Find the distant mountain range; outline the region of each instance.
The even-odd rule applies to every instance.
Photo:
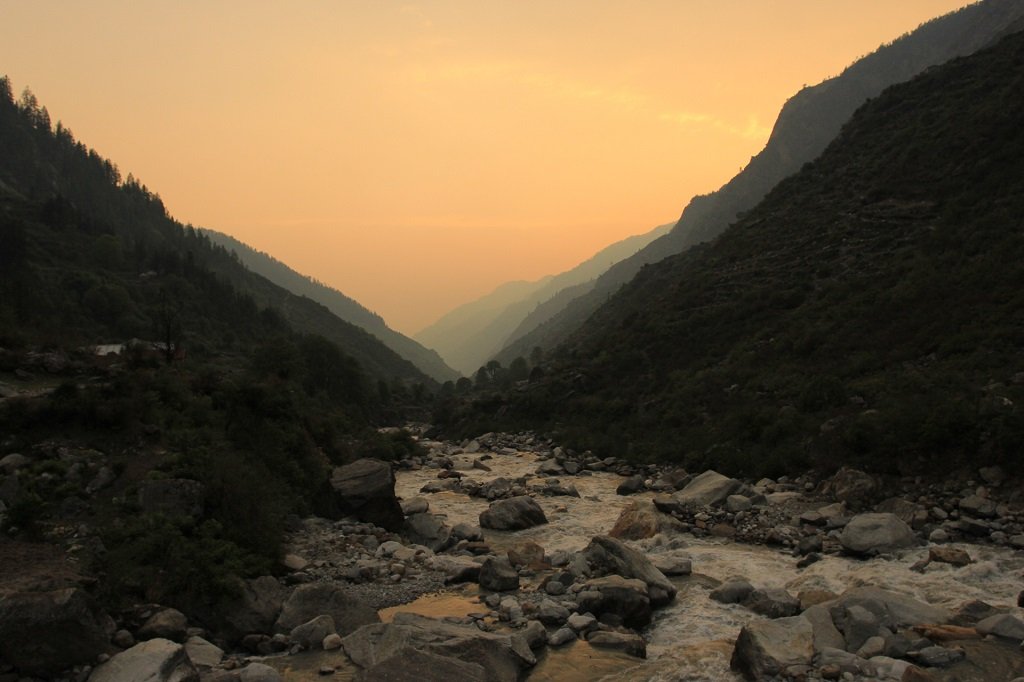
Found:
[[[1017,32],[984,50],[931,69],[865,103],[821,156],[784,181],[716,239],[646,267],[581,326],[528,387],[476,402],[451,420],[472,430],[511,426],[549,429],[572,446],[605,454],[680,462],[692,470],[715,469],[755,476],[851,465],[899,475],[949,475],[994,463],[1021,474],[1020,450],[1024,445],[1024,381],[1020,370],[1024,341],[1024,101],[1024,32]],[[984,2],[975,12],[1005,4]]]
[[[339,318],[369,332],[397,354],[410,361],[423,372],[440,383],[460,378],[460,374],[447,365],[436,352],[391,329],[381,317],[339,291],[298,272],[268,254],[257,250],[229,235],[204,229],[203,233],[213,242],[236,254],[246,268],[298,296],[303,296],[324,306]]]
[[[937,64],[974,52],[1014,29],[1024,17],[1024,3],[1017,0],[986,0],[933,20],[884,46],[848,67],[841,75],[800,91],[784,105],[765,148],[736,176],[718,191],[693,198],[672,231],[607,270],[590,288],[581,291],[556,314],[506,346],[496,357],[503,361],[528,353],[536,345],[548,350],[565,340],[623,284],[633,278],[644,266],[716,237],[741,215],[755,206],[776,184],[819,155],[860,105],[892,84],[903,82]]]
[[[610,245],[579,265],[567,271],[532,282],[523,281],[506,283],[484,297],[458,307],[415,335],[415,339],[424,345],[437,350],[448,363],[467,375],[471,375],[505,347],[555,315],[571,300],[592,288],[597,278],[617,262],[632,255],[654,240],[666,234],[673,224],[666,224],[640,235],[635,235]],[[527,357],[532,349],[528,348],[518,355]]]

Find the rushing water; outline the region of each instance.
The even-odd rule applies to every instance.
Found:
[[[721,605],[707,596],[716,584],[740,576],[758,587],[782,587],[795,594],[805,590],[827,590],[837,594],[855,586],[872,585],[900,592],[939,606],[954,608],[973,598],[1004,606],[1013,605],[1019,592],[1024,561],[1016,552],[1002,548],[963,545],[976,562],[960,569],[946,564],[931,564],[923,574],[909,570],[911,565],[927,556],[927,549],[909,550],[895,559],[857,560],[831,555],[804,569],[796,569],[796,558],[776,549],[678,534],[675,538],[662,536],[636,544],[650,554],[679,553],[692,557],[694,576],[676,579],[679,592],[674,603],[656,612],[653,624],[643,633],[649,642],[647,662],[592,649],[583,642],[544,653],[530,680],[739,680],[728,668],[732,645],[742,625],[759,617],[740,605]],[[497,549],[527,540],[536,542],[548,552],[556,550],[581,551],[594,535],[607,534],[630,499],[615,494],[621,477],[597,471],[590,476],[565,477],[563,482],[575,485],[582,497],[537,497],[549,520],[549,524],[518,532],[485,531],[487,542]],[[388,610],[386,618],[394,611],[411,610],[431,616],[460,615],[483,610],[472,589],[464,588],[452,594],[427,596],[407,606]],[[477,524],[487,501],[457,493],[445,492],[426,495],[432,513],[445,515],[450,526],[462,521]],[[532,452],[511,455],[495,454],[485,462],[493,471],[471,470],[463,473],[482,483],[501,477],[513,479],[534,474],[537,463]],[[416,497],[424,484],[437,480],[437,469],[398,472],[396,493],[405,500]],[[473,457],[459,454],[463,465]]]

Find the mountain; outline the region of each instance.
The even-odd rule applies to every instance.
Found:
[[[705,467],[754,475],[850,465],[902,474],[930,474],[994,463],[1019,473],[1024,437],[1024,381],[1020,362],[1024,339],[1024,126],[1024,33],[1017,33],[988,49],[934,68],[864,104],[822,156],[782,183],[716,240],[650,265],[599,309],[559,350],[545,375],[522,390],[481,401],[455,419],[479,428],[511,423],[556,431],[572,445],[602,453],[679,461],[698,471]]]
[[[668,231],[670,224],[661,226],[644,234],[632,236],[610,245],[579,265],[565,272],[533,282],[512,282],[502,285],[486,296],[456,308],[414,336],[420,343],[436,349],[451,365],[470,376],[507,345],[559,312],[568,300],[576,296],[565,297],[567,291],[581,292],[589,290],[596,278],[614,264],[631,255]],[[532,348],[528,348],[518,355],[528,357]],[[509,363],[516,357],[506,358]]]
[[[85,343],[124,341],[133,337],[152,338],[163,308],[172,309],[192,347],[229,345],[236,334],[231,325],[244,325],[249,333],[292,330],[319,335],[336,344],[373,379],[434,386],[435,382],[368,332],[340,319],[314,300],[295,295],[244,267],[243,263],[190,226],[184,226],[169,216],[160,198],[130,176],[123,181],[115,165],[84,146],[59,122],[53,130],[48,113],[28,91],[15,103],[6,78],[0,96],[0,187],[13,221],[6,237],[26,240],[27,267],[36,273],[33,286],[25,286],[14,306],[18,318],[34,312],[47,313],[35,332],[67,336]],[[166,305],[153,302],[152,296],[166,296]]]
[[[390,328],[381,317],[339,291],[297,272],[268,254],[257,250],[231,236],[204,228],[203,233],[213,242],[236,254],[246,268],[298,296],[303,296],[324,306],[337,317],[370,333],[399,355],[411,362],[424,373],[441,383],[458,379],[460,374],[446,365],[438,354]]]
[[[672,231],[609,269],[589,290],[583,291],[559,313],[497,354],[501,360],[528,353],[535,345],[549,350],[565,339],[622,285],[634,277],[645,264],[656,262],[721,234],[732,222],[759,202],[772,187],[819,155],[836,135],[855,109],[888,86],[905,81],[933,66],[986,46],[1024,20],[1024,4],[1018,0],[986,0],[931,21],[854,63],[838,76],[799,91],[783,106],[765,148],[736,176],[716,192],[692,198]]]

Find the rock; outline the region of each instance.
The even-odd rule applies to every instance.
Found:
[[[813,632],[810,622],[802,616],[752,622],[743,627],[737,639],[730,666],[739,671],[749,680],[761,680],[782,674],[790,666],[810,665],[814,655],[813,642]]]
[[[569,627],[578,632],[586,632],[596,627],[597,619],[592,615],[588,613],[586,614],[574,613],[569,616],[566,622]]]
[[[712,470],[708,470],[691,480],[684,488],[673,495],[673,499],[678,503],[686,507],[716,506],[722,503],[731,495],[739,491],[744,485],[736,479],[729,478]]]
[[[429,564],[432,569],[445,572],[445,584],[454,584],[479,581],[480,564],[465,556],[454,556],[438,555],[430,559]]]
[[[122,649],[127,649],[137,643],[134,637],[128,630],[120,629],[115,632],[111,640],[114,645]]]
[[[928,539],[930,543],[948,543],[951,539],[949,534],[944,528],[936,528],[929,534]]]
[[[843,530],[840,541],[844,548],[850,553],[869,556],[909,548],[918,544],[918,538],[907,524],[891,513],[866,513],[853,517]]]
[[[777,618],[795,616],[800,612],[800,603],[798,599],[783,589],[776,588],[754,589],[743,602],[744,606],[761,615],[771,618]]]
[[[19,669],[23,674],[48,676],[80,664],[93,663],[99,655],[107,650],[110,635],[115,631],[114,623],[87,593],[76,587],[48,592],[15,593],[0,600],[0,658]]]
[[[268,665],[262,663],[254,662],[247,665],[241,669],[238,680],[241,682],[284,682],[279,672]]]
[[[750,498],[742,495],[731,495],[726,498],[725,505],[725,509],[730,513],[736,513],[748,511],[753,507]]]
[[[867,640],[879,634],[883,625],[880,617],[857,603],[833,608],[832,613],[833,620],[839,630],[843,632],[846,650],[854,652],[861,648]]]
[[[612,574],[642,580],[647,586],[652,606],[659,607],[671,602],[676,594],[676,588],[650,561],[645,555],[628,547],[620,541],[607,536],[595,536],[587,547],[580,553],[591,569],[593,575],[607,575]]]
[[[997,614],[984,619],[978,622],[976,626],[976,630],[983,635],[993,635],[1004,638],[1014,640],[1018,642],[1024,640],[1024,623],[1018,618],[1010,614]]]
[[[536,472],[541,475],[546,475],[557,476],[564,473],[563,467],[555,460],[551,459],[552,460],[546,460],[539,465]]]
[[[965,652],[961,649],[952,649],[939,646],[930,646],[918,651],[915,657],[918,662],[928,667],[948,667],[965,658]]]
[[[628,478],[619,485],[616,490],[616,494],[622,496],[626,496],[634,494],[643,490],[645,486],[644,477],[639,475],[635,475]]]
[[[185,651],[188,657],[197,668],[212,668],[218,666],[222,660],[224,655],[224,651],[202,637],[192,636],[187,639],[184,645]]]
[[[537,619],[546,625],[552,626],[565,624],[570,615],[569,610],[563,606],[549,599],[545,599],[539,606],[536,613]]]
[[[482,541],[484,536],[481,528],[465,522],[461,522],[452,527],[451,535],[457,541],[463,540],[470,541]]]
[[[817,655],[815,662],[821,668],[831,668],[839,673],[835,679],[845,674],[866,677],[874,680],[877,672],[875,665],[857,655],[838,648],[826,648]]]
[[[429,502],[424,498],[420,497],[416,497],[406,501],[404,499],[400,504],[403,513],[408,516],[410,515],[424,513],[428,512],[429,508]]]
[[[955,625],[964,626],[974,626],[979,622],[991,616],[1005,612],[981,600],[971,600],[960,605],[952,615],[950,622]]]
[[[801,615],[811,623],[813,631],[813,646],[816,653],[821,653],[828,649],[839,649],[845,651],[846,643],[843,634],[836,628],[828,606],[821,604],[817,604],[806,609]]]
[[[988,485],[995,487],[1002,485],[1006,478],[1006,475],[1002,468],[998,466],[993,466],[991,467],[983,467],[979,469],[979,477]]]
[[[587,638],[587,642],[593,647],[618,651],[640,658],[646,658],[646,642],[640,635],[633,633],[625,633],[606,631],[597,631],[591,633]]]
[[[328,615],[333,618],[336,631],[344,636],[367,624],[376,623],[380,620],[376,610],[357,598],[349,595],[342,587],[329,583],[304,584],[295,589],[284,603],[274,626],[275,632],[291,632],[294,628],[322,615]]]
[[[832,604],[847,608],[854,605],[862,606],[877,617],[881,625],[893,630],[914,625],[944,623],[949,622],[953,615],[947,610],[924,603],[904,595],[875,587],[858,587],[847,590]]]
[[[520,567],[540,566],[544,561],[544,549],[537,543],[528,541],[516,544],[508,548],[507,555],[510,562],[513,566]]]
[[[29,458],[19,453],[11,453],[0,459],[0,470],[9,473],[13,472],[25,466],[31,462]]]
[[[302,557],[291,553],[285,555],[281,562],[283,567],[292,572],[304,571],[309,565],[309,561]]]
[[[398,651],[392,656],[364,670],[361,679],[369,681],[406,682],[488,682],[487,673],[482,665],[459,660],[450,656],[444,656],[428,651],[408,647]]]
[[[642,580],[624,578],[618,574],[590,580],[585,583],[585,591],[596,593],[598,598],[586,604],[586,610],[599,617],[605,614],[615,614],[626,627],[638,629],[650,623],[652,614],[648,588]],[[580,607],[582,611],[585,603],[581,600]]]
[[[681,557],[669,555],[660,555],[653,557],[652,562],[655,568],[668,577],[692,575],[692,560],[687,557]]]
[[[552,647],[558,647],[573,641],[577,640],[577,635],[575,631],[568,627],[561,627],[549,636],[548,641],[548,645]]]
[[[342,647],[342,637],[336,633],[332,632],[324,637],[321,643],[321,648],[326,651],[330,651],[338,649]]]
[[[138,502],[143,514],[159,514],[169,517],[185,517],[193,520],[203,515],[203,498],[205,489],[201,482],[188,479],[144,479],[138,483]]]
[[[187,619],[184,614],[174,608],[162,608],[148,618],[136,633],[137,640],[142,641],[159,638],[167,639],[177,642],[185,642],[188,625]]]
[[[280,614],[282,606],[288,592],[273,576],[262,576],[255,579],[246,581],[241,584],[241,596],[220,609],[216,618],[220,632],[229,642],[235,643],[249,633],[272,633],[274,623]]]
[[[423,545],[435,552],[439,552],[452,544],[452,529],[443,522],[442,517],[428,513],[414,513],[406,518],[404,528],[405,535],[412,544]]]
[[[97,667],[89,678],[90,682],[199,682],[199,674],[182,645],[165,639],[158,638],[137,644],[129,649],[119,653]]]
[[[732,580],[724,583],[710,592],[709,597],[717,602],[725,604],[741,603],[749,597],[753,591],[753,586],[748,582],[744,580]]]
[[[910,526],[913,523],[916,515],[921,510],[920,506],[900,497],[893,497],[885,500],[878,504],[875,508],[875,512],[891,513]]]
[[[519,588],[519,577],[518,573],[508,560],[496,557],[488,557],[479,568],[479,583],[481,588],[493,591],[511,591]]]
[[[627,540],[638,540],[653,537],[659,533],[674,530],[681,530],[681,523],[673,517],[658,510],[654,503],[648,500],[632,500],[623,510],[614,526],[609,533],[610,537]]]
[[[335,634],[335,625],[333,617],[326,615],[321,615],[293,628],[289,635],[291,640],[305,649],[321,648],[324,640],[328,635]]]
[[[109,486],[116,480],[116,476],[110,467],[102,466],[86,487],[87,494],[93,494]]]
[[[498,682],[517,682],[525,669],[535,664],[536,660],[524,638],[518,634],[500,634],[481,631],[475,626],[459,625],[401,612],[396,614],[393,623],[366,625],[343,639],[343,648],[353,662],[365,670],[393,657],[400,658],[399,653],[410,647],[435,655],[456,658],[464,662],[483,667],[486,680]]]
[[[961,512],[977,518],[995,518],[997,515],[997,506],[995,502],[989,499],[976,495],[971,495],[960,500],[958,506]]]
[[[823,492],[832,496],[838,502],[844,503],[856,509],[867,507],[878,490],[878,485],[875,479],[867,473],[854,469],[843,467],[823,486]]]
[[[538,620],[530,620],[522,631],[522,635],[527,642],[531,650],[541,648],[547,644],[548,636],[547,629]]]
[[[498,530],[520,530],[548,523],[548,521],[543,511],[537,502],[528,496],[519,496],[494,502],[479,517],[481,527]]]
[[[342,512],[394,532],[402,530],[404,516],[394,492],[395,478],[389,463],[374,459],[361,459],[351,464],[335,468],[332,473],[330,484],[335,493],[335,499]]]
[[[929,561],[945,563],[960,567],[973,563],[973,560],[967,552],[962,549],[946,546],[940,547],[929,547]]]

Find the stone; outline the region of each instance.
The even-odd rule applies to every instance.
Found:
[[[419,497],[415,497],[409,500],[403,500],[400,504],[402,511],[407,516],[415,514],[425,513],[429,511],[429,503],[425,498]]]
[[[138,503],[143,514],[158,514],[173,518],[178,517],[193,519],[201,517],[203,513],[203,500],[205,489],[202,483],[188,479],[144,479],[138,483]]]
[[[677,590],[670,580],[656,568],[645,555],[628,547],[619,540],[606,536],[595,536],[590,543],[580,554],[591,570],[591,575],[617,575],[641,580],[647,585],[652,606],[659,607],[669,603],[675,598]]]
[[[137,643],[133,635],[128,630],[122,629],[118,629],[114,634],[111,640],[114,645],[122,649],[127,649]]]
[[[837,649],[845,651],[846,645],[844,636],[836,627],[831,615],[830,610],[825,604],[817,604],[804,610],[802,614],[811,624],[813,632],[813,646],[816,653],[821,653],[828,649]]]
[[[848,607],[855,605],[864,607],[879,619],[880,624],[892,630],[922,624],[948,623],[953,616],[948,610],[921,602],[905,595],[875,587],[856,587],[848,590],[838,597],[833,605]]]
[[[546,475],[557,476],[563,474],[564,472],[563,468],[556,460],[550,459],[542,462],[537,469],[537,473],[541,475]]]
[[[538,607],[536,613],[537,619],[546,625],[552,626],[565,624],[570,615],[570,611],[563,606],[549,599],[545,599]]]
[[[725,510],[731,513],[735,513],[749,511],[753,506],[749,497],[741,495],[729,495],[725,501]]]
[[[543,624],[536,620],[530,620],[522,631],[523,636],[532,650],[537,649],[546,645],[548,638],[548,633]]]
[[[76,587],[47,592],[15,593],[0,600],[0,658],[27,675],[50,676],[76,665],[93,663],[99,655],[107,650],[109,639],[115,630],[113,621],[86,592]]]
[[[761,615],[771,618],[777,618],[795,616],[800,612],[800,601],[784,589],[778,588],[754,589],[743,602],[744,606]]]
[[[575,613],[569,616],[566,622],[569,627],[578,632],[586,632],[596,627],[597,619],[592,615],[588,613],[585,614]]]
[[[484,536],[481,528],[465,522],[461,522],[453,526],[451,533],[453,538],[457,541],[465,540],[473,542],[483,540]]]
[[[289,553],[285,555],[281,561],[282,566],[291,572],[296,572],[305,570],[309,565],[309,561],[298,555]]]
[[[688,557],[682,557],[670,555],[660,555],[653,557],[652,562],[655,568],[668,577],[692,575],[692,560]]]
[[[496,557],[488,557],[480,567],[478,580],[481,588],[493,591],[511,591],[519,588],[519,577],[518,573],[508,560]]]
[[[246,635],[253,633],[272,633],[274,624],[280,614],[283,603],[289,591],[272,576],[261,577],[240,583],[240,596],[218,610],[216,616],[217,630],[231,643],[236,643]]]
[[[364,458],[347,465],[335,468],[332,473],[330,484],[334,492],[334,499],[342,513],[354,516],[360,520],[377,525],[393,532],[399,532],[403,527],[404,515],[395,493],[395,477],[390,465],[380,460]]]
[[[334,619],[328,615],[320,615],[292,629],[289,636],[293,643],[297,644],[304,649],[311,649],[322,648],[322,644],[325,638],[332,634],[336,634]]]
[[[843,467],[830,479],[823,485],[823,492],[830,495],[838,502],[844,503],[856,509],[867,507],[878,490],[878,483],[873,477],[862,471],[850,468]]]
[[[929,561],[945,563],[960,567],[973,563],[973,560],[965,550],[947,546],[929,547]]]
[[[416,614],[401,612],[396,614],[392,622],[368,625],[343,638],[343,649],[350,659],[365,671],[390,658],[406,658],[400,653],[411,647],[435,655],[458,659],[465,662],[483,667],[486,680],[498,682],[515,682],[521,678],[525,670],[535,664],[536,660],[526,640],[519,633],[497,633],[485,632],[472,625],[461,625],[432,619]]]
[[[709,597],[713,600],[725,604],[741,603],[749,597],[754,589],[750,583],[744,580],[732,580],[724,583],[710,592]]]
[[[670,531],[680,531],[682,524],[673,517],[658,510],[654,503],[648,500],[639,500],[632,500],[622,511],[614,526],[609,533],[611,537],[624,540],[639,540],[653,537],[659,533]]]
[[[262,663],[252,662],[241,669],[239,673],[239,682],[283,682],[283,679],[278,671],[270,666]]]
[[[997,515],[997,506],[995,502],[989,499],[976,495],[971,495],[960,500],[958,506],[961,512],[977,518],[995,518]]]
[[[481,527],[497,530],[521,530],[548,523],[548,521],[540,505],[534,500],[527,496],[519,496],[494,502],[489,505],[488,509],[482,512],[479,517]]]
[[[166,639],[157,638],[142,642],[113,656],[106,662],[96,667],[89,678],[90,682],[199,682],[200,677],[197,669],[186,653],[184,646]]]
[[[338,649],[342,647],[342,637],[336,633],[333,632],[324,637],[321,643],[321,648],[326,651],[330,651]]]
[[[874,511],[884,513],[892,513],[907,524],[912,525],[917,513],[921,508],[920,506],[900,497],[893,497],[885,500],[876,505]]]
[[[628,496],[642,491],[645,487],[644,476],[636,475],[628,478],[619,485],[616,490],[616,494],[622,496]]]
[[[168,639],[180,643],[186,639],[188,624],[187,619],[184,614],[174,608],[161,608],[148,618],[136,633],[137,640],[142,641],[158,638]]]
[[[731,661],[731,667],[740,672],[749,680],[762,680],[782,674],[788,667],[800,665],[810,665],[814,656],[813,639],[813,631],[810,622],[801,616],[770,620],[754,621],[743,627],[737,639]]]
[[[997,465],[996,466],[986,467],[981,467],[979,470],[979,477],[988,485],[995,487],[1002,485],[1006,479],[1006,475],[1003,469]]]
[[[839,630],[843,632],[846,650],[854,652],[861,648],[866,641],[872,637],[879,635],[883,625],[880,617],[863,606],[856,604],[836,607],[832,610],[832,618]]]
[[[188,657],[197,668],[212,668],[218,666],[224,657],[224,651],[215,645],[203,638],[198,636],[192,636],[187,639],[184,645],[185,651]]]
[[[15,471],[25,466],[31,462],[29,458],[19,453],[11,453],[0,459],[0,470],[10,473]]]
[[[852,518],[841,534],[840,541],[845,550],[853,554],[870,556],[909,548],[918,544],[918,538],[907,524],[891,513],[865,513]]]
[[[939,646],[929,646],[917,652],[915,657],[918,662],[928,667],[948,667],[956,663],[965,658],[965,653],[962,649],[956,648],[947,648]]]
[[[1024,623],[1020,619],[1013,615],[1004,613],[991,616],[979,621],[975,627],[978,632],[983,635],[993,635],[1019,642],[1024,640]]]
[[[554,647],[558,647],[573,641],[577,640],[577,635],[575,631],[568,627],[561,627],[549,636],[548,641],[549,646]]]
[[[456,658],[414,648],[408,647],[398,651],[392,656],[366,669],[360,679],[393,682],[488,682],[487,674],[483,666],[476,663],[463,661]]]
[[[333,618],[336,631],[344,636],[364,625],[379,622],[380,619],[375,609],[359,599],[348,594],[342,587],[329,583],[313,583],[299,586],[285,601],[274,626],[276,632],[286,633],[320,615],[327,615]]]
[[[619,651],[638,658],[646,658],[646,643],[643,637],[634,633],[626,633],[607,631],[596,631],[587,636],[587,642],[595,648],[608,649],[615,651]]]
[[[725,476],[712,470],[708,470],[693,479],[681,490],[675,493],[672,497],[679,504],[689,508],[720,505],[731,495],[739,491],[744,485],[739,481]]]
[[[874,664],[857,655],[838,648],[826,648],[817,655],[815,661],[818,666],[824,668],[831,668],[838,673],[833,679],[838,679],[845,674],[866,677],[874,679],[877,671]]]
[[[624,578],[617,574],[589,580],[585,584],[585,591],[599,594],[597,598],[587,602],[581,599],[579,603],[582,611],[586,603],[586,610],[599,617],[605,614],[613,614],[618,617],[624,626],[636,629],[642,628],[650,623],[652,615],[651,604],[648,594],[648,586],[641,580]]]
[[[442,517],[428,513],[415,513],[408,516],[405,521],[404,528],[405,535],[412,544],[425,546],[435,552],[439,552],[452,544],[452,529],[443,522]]]
[[[508,548],[507,555],[510,562],[513,566],[520,567],[537,567],[543,564],[544,560],[544,549],[537,543],[528,541],[515,544]]]

